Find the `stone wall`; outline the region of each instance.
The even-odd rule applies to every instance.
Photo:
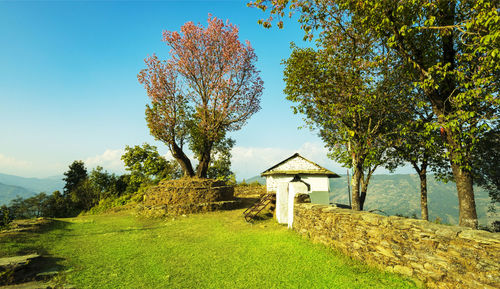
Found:
[[[186,178],[175,180],[168,180],[162,181],[156,186],[150,188],[144,196],[144,204],[149,206],[164,205],[176,205],[195,204],[226,201],[230,201],[234,199],[234,190],[233,186],[227,186],[224,182],[208,179]]]
[[[237,197],[252,196],[256,196],[258,197],[262,195],[266,194],[266,186],[258,184],[248,184],[244,185],[238,185],[234,187],[234,196]]]
[[[234,198],[234,190],[233,186],[228,186],[223,182],[209,179],[187,178],[182,178],[177,180],[168,180],[162,181],[156,186],[150,188],[144,196],[143,202],[136,207],[139,214],[148,217],[162,217],[172,215],[177,215],[206,212],[220,210],[225,210],[238,208],[242,203]]]
[[[372,265],[421,280],[430,288],[500,288],[500,233],[493,233],[461,227],[435,224],[425,221],[391,216],[387,217],[367,212],[361,212],[329,206],[303,203],[296,198],[293,227],[299,234],[309,237],[314,242],[318,242],[335,248],[348,255]]]

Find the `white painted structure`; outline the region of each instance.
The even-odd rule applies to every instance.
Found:
[[[296,194],[301,193],[310,194],[312,203],[323,204],[329,204],[330,187],[329,186],[329,178],[338,178],[338,175],[322,167],[315,163],[310,161],[296,153],[290,157],[263,172],[261,175],[266,177],[266,184],[268,193],[272,192],[276,192],[276,218],[279,223],[288,224],[291,228],[293,221],[293,201]]]

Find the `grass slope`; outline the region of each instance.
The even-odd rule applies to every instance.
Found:
[[[62,219],[41,235],[33,234],[0,240],[0,256],[36,251],[51,255],[55,258],[62,258],[59,264],[71,269],[65,274],[66,282],[80,288],[418,288],[410,280],[363,265],[321,245],[314,245],[271,220],[259,222],[254,225],[245,223],[241,215],[241,210],[194,215],[166,220],[146,220],[137,218],[130,213],[86,216],[69,219]]]

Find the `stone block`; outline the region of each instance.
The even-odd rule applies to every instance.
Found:
[[[400,265],[396,265],[393,267],[393,271],[396,273],[397,273],[408,276],[412,276],[413,272],[414,271],[410,268],[405,266]]]

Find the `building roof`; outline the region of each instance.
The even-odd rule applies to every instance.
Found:
[[[261,173],[261,176],[278,175],[294,175],[298,174],[319,175],[324,175],[331,178],[338,178],[339,176],[333,172],[327,169],[322,167],[315,163],[303,157],[297,153]]]

